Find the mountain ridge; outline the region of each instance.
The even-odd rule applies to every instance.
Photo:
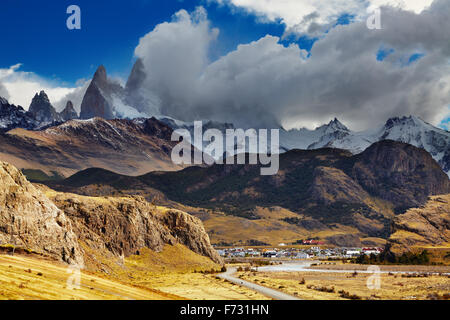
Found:
[[[175,143],[170,140],[172,129],[155,119],[121,120],[105,120],[100,118],[85,120],[73,120],[38,131],[15,129],[0,135],[0,143],[2,147],[0,154],[0,159],[11,163],[21,169],[29,169],[40,170],[49,175],[53,171],[63,176],[68,176],[78,171],[91,167],[102,167],[115,172],[133,175],[141,174],[154,170],[177,170],[182,168],[171,161],[171,151]]]
[[[243,217],[250,220],[259,219],[254,207],[278,207],[285,208],[301,216],[305,216],[312,221],[311,225],[322,225],[331,226],[338,224],[355,227],[363,236],[387,238],[392,218],[408,208],[423,205],[430,195],[445,193],[450,193],[450,180],[431,156],[425,151],[410,145],[393,141],[383,141],[374,144],[360,155],[353,155],[347,151],[336,149],[302,150],[292,150],[280,156],[280,171],[276,176],[260,177],[258,165],[214,165],[206,168],[190,167],[178,172],[152,172],[142,176],[134,177],[121,176],[105,171],[92,170],[88,173],[80,172],[62,182],[48,182],[49,186],[57,190],[76,193],[81,191],[87,195],[95,189],[115,191],[120,194],[135,193],[145,196],[149,199],[158,199],[156,192],[161,192],[167,199],[189,206],[221,211],[231,216]]]
[[[404,117],[397,117],[388,119],[384,125],[380,127],[360,132],[354,132],[348,129],[343,125],[338,127],[330,132],[322,134],[317,132],[323,130],[324,126],[320,127],[313,131],[305,129],[287,131],[281,132],[281,146],[286,150],[305,147],[304,143],[314,132],[318,135],[308,142],[316,140],[307,146],[306,149],[314,149],[326,147],[330,147],[349,150],[354,154],[361,153],[374,143],[383,140],[392,140],[407,143],[423,149],[430,153],[433,157],[450,177],[450,133],[444,129],[437,128],[414,116]],[[325,130],[333,129],[331,122]]]

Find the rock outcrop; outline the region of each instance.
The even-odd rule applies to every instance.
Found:
[[[80,119],[90,119],[96,117],[100,117],[106,119],[115,119],[115,109],[113,103],[114,97],[123,94],[123,88],[118,84],[112,82],[108,79],[105,67],[102,65],[97,70],[86,92],[81,105]]]
[[[418,208],[411,209],[404,214],[396,217],[393,222],[393,234],[389,237],[388,246],[391,252],[398,255],[408,251],[415,246],[421,247],[426,246],[450,244],[450,194],[431,197],[425,206]]]
[[[59,210],[45,195],[31,184],[26,179],[20,171],[14,167],[6,163],[0,162],[0,244],[7,245],[12,245],[37,252],[58,260],[63,261],[70,264],[83,265],[83,256],[77,240],[77,237],[73,231],[71,222],[65,215],[63,211]]]
[[[180,243],[197,253],[211,258],[214,262],[221,263],[221,259],[213,248],[200,220],[182,211],[158,208],[150,204],[143,197],[105,198],[93,198],[61,193],[52,193],[51,199],[69,218],[73,224],[75,232],[78,236],[79,240],[87,244],[91,249],[107,251],[118,257],[136,254],[143,248],[149,248],[155,251],[161,251],[166,244],[173,245]]]
[[[44,91],[39,92],[41,93],[35,95],[33,99],[29,108],[29,112],[33,114],[37,121],[41,123],[52,123],[56,121],[60,121],[60,118],[54,107],[52,105],[47,95]]]
[[[165,245],[182,244],[194,252],[207,257],[217,263],[222,263],[222,259],[212,247],[208,236],[200,220],[184,212],[154,206],[141,197],[104,198],[104,197],[94,198],[56,192],[43,186],[35,186],[28,182],[20,171],[7,163],[0,163],[0,245],[11,245],[30,250],[67,263],[83,266],[87,253],[81,247],[117,258],[138,254],[140,249],[147,248],[160,252]]]
[[[149,107],[146,95],[144,89],[143,89],[146,76],[144,69],[144,65],[141,59],[137,59],[137,60],[133,67],[126,84],[125,88],[126,100],[127,104],[131,105],[139,111],[144,113],[148,111]]]
[[[74,108],[73,103],[70,101],[68,101],[65,108],[64,109],[59,115],[62,121],[67,121],[71,120],[78,119],[78,115]]]
[[[355,157],[356,161],[351,172],[352,177],[367,191],[371,194],[394,203],[400,208],[418,207],[427,201],[428,196],[432,195],[445,194],[450,192],[450,181],[439,165],[432,157],[429,153],[422,149],[406,144],[389,140],[385,140],[374,144],[361,154]]]

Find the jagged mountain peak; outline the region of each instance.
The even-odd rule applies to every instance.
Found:
[[[388,119],[385,125],[386,128],[391,128],[395,126],[404,125],[415,126],[430,125],[420,118],[416,116],[411,115],[409,116],[399,117],[395,117]]]
[[[135,63],[130,74],[126,84],[126,89],[127,93],[131,93],[135,90],[140,88],[141,87],[144,80],[145,80],[146,76],[144,69],[144,65],[142,59],[138,58]]]
[[[124,101],[127,105],[131,106],[135,109],[140,113],[144,115],[150,115],[152,116],[159,115],[159,99],[149,91],[145,83],[146,81],[147,75],[145,71],[145,67],[143,62],[139,57],[135,63],[130,74],[125,87],[125,96]]]
[[[72,101],[68,100],[66,106],[64,109],[60,114],[61,119],[64,121],[66,121],[76,119],[78,118],[78,115],[74,108]]]
[[[336,118],[335,118],[328,123],[316,128],[315,131],[318,132],[323,132],[324,134],[328,134],[336,132],[350,132],[350,130],[341,122]]]
[[[50,103],[50,101],[48,95],[44,92],[46,91],[42,90],[38,93],[36,93],[33,99],[34,100],[39,100],[41,102]]]
[[[35,129],[39,124],[31,113],[24,110],[22,107],[9,104],[9,102],[4,98],[0,97],[0,132],[6,132],[15,128]]]
[[[59,116],[55,109],[52,105],[45,91],[39,91],[41,92],[36,94],[32,100],[29,110],[37,120],[42,123],[52,123],[60,120]]]
[[[71,110],[69,111],[75,110],[73,105],[72,101],[68,100],[70,101],[67,101],[65,109]]]
[[[8,100],[0,96],[0,105],[5,105],[9,104]]]
[[[377,128],[361,132],[353,132],[346,128],[340,121],[336,119],[314,131],[310,131],[306,129],[286,132],[280,134],[282,149],[289,150],[297,148],[302,149],[316,149],[326,147],[338,148],[348,150],[355,154],[360,153],[367,149],[373,143],[384,140],[392,140],[410,144],[423,149],[430,153],[446,172],[450,175],[450,132],[437,128],[416,116],[412,115],[401,117],[394,117],[387,120],[385,124]]]
[[[335,120],[331,120],[328,125],[325,125],[329,128],[336,131],[350,131],[345,125],[336,118],[333,119]]]
[[[83,99],[81,106],[80,119],[88,119],[96,117],[102,117],[106,119],[112,119],[115,117],[114,112],[114,107],[112,103],[113,99],[112,95],[116,90],[120,90],[122,88],[116,88],[116,86],[109,83],[107,76],[106,69],[102,64],[96,71]]]
[[[100,65],[97,69],[95,73],[92,81],[98,83],[98,82],[103,83],[105,83],[107,80],[107,72],[105,67],[103,66],[105,65]]]

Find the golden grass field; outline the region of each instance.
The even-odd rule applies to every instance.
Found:
[[[241,272],[237,275],[245,280],[249,281],[293,295],[305,300],[348,300],[350,297],[342,297],[340,291],[344,291],[352,296],[354,295],[363,300],[428,300],[450,294],[450,277],[437,275],[420,278],[406,278],[399,274],[381,274],[381,288],[378,290],[370,290],[367,285],[369,274],[335,273],[303,272]],[[324,288],[334,292],[328,292],[320,291]]]
[[[116,281],[112,281],[96,275],[83,272],[81,279],[81,287],[78,289],[70,289],[67,285],[67,280],[70,275],[67,271],[67,266],[60,264],[37,258],[17,256],[0,255],[0,299],[23,300],[124,300],[156,299],[160,300],[177,299],[181,299],[179,297],[147,288],[141,288],[135,287]]]
[[[220,267],[206,258],[194,253],[183,246],[166,246],[162,253],[158,253],[147,249],[142,251],[140,255],[127,258],[120,263],[97,256],[99,266],[108,264],[107,273],[82,271],[81,280],[81,287],[77,289],[68,289],[67,280],[70,275],[65,264],[55,262],[35,256],[9,255],[0,255],[0,299],[23,300],[178,300],[182,299],[197,300],[261,300],[267,298],[250,290],[235,285],[217,278],[214,274],[205,274],[199,272],[214,269],[220,269]]]

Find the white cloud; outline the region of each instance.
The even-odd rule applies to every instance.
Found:
[[[73,103],[75,110],[79,113],[81,108],[81,104],[87,89],[89,87],[91,80],[81,79],[75,84],[79,87],[73,89],[67,94],[63,96],[56,100],[51,100],[53,105],[58,112],[64,109],[66,105],[69,100]]]
[[[69,88],[51,84],[50,81],[48,81],[31,72],[20,71],[21,64],[17,64],[7,68],[0,69],[0,81],[6,89],[9,96],[9,102],[13,104],[20,105],[27,109],[29,106],[34,95],[42,90],[46,92],[51,102],[56,102],[67,95],[74,92],[77,88]]]
[[[239,46],[236,50],[212,63],[207,60],[209,49],[214,43],[217,31],[213,30],[204,13],[198,19],[198,13],[190,15],[185,11],[180,11],[172,22],[159,25],[142,39],[135,54],[143,60],[147,76],[145,86],[161,100],[162,113],[184,120],[208,119],[233,122],[241,126],[265,127],[279,125],[290,127],[323,123],[336,116],[356,130],[368,128],[393,116],[416,115],[434,124],[439,124],[447,113],[447,107],[450,102],[450,34],[442,30],[450,30],[450,3],[445,0],[436,0],[431,9],[419,14],[387,7],[383,13],[383,30],[369,30],[364,21],[336,27],[315,43],[309,58],[296,44],[286,47],[278,43],[280,39],[269,35],[249,44]],[[383,46],[396,50],[382,63],[376,59],[377,50]],[[425,52],[424,57],[407,66],[400,64],[416,52]]]
[[[2,83],[0,81],[0,97],[4,98],[8,100],[10,96],[9,97],[9,93]]]
[[[344,13],[353,14],[360,19],[367,16],[367,9],[371,7],[391,6],[413,11],[416,13],[422,12],[425,8],[429,7],[433,0],[326,0],[322,1],[312,0],[207,0],[210,2],[216,2],[222,5],[228,5],[234,8],[239,8],[244,10],[259,17],[264,21],[274,22],[281,21],[286,27],[288,33],[303,33],[314,34],[335,23],[338,17]]]

